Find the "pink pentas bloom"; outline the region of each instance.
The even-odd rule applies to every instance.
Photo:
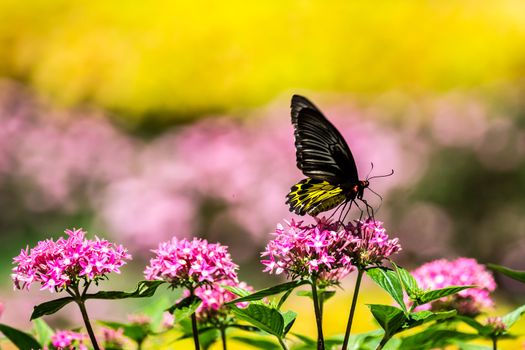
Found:
[[[53,292],[62,290],[73,284],[77,284],[79,280],[90,281],[96,281],[104,277],[110,272],[120,273],[119,268],[125,264],[131,257],[123,247],[97,237],[93,240],[85,239],[86,232],[81,229],[65,230],[67,238],[60,237],[56,242],[50,239],[38,242],[37,246],[29,250],[28,247],[12,260],[17,265],[13,268],[12,278],[15,288],[21,289],[28,288],[34,282],[40,282],[42,290],[47,289]]]
[[[129,322],[135,325],[149,325],[151,322],[152,320],[150,319],[152,318],[147,315],[140,313],[138,314],[132,314],[127,316]]]
[[[117,330],[105,327],[101,328],[103,344],[104,348],[109,349],[117,350],[118,349],[123,349],[125,344],[124,331],[122,328],[117,329]]]
[[[53,346],[59,349],[71,349],[86,350],[89,348],[84,344],[84,340],[88,338],[86,334],[74,332],[69,330],[59,330],[54,333],[51,338],[51,342]]]
[[[196,310],[196,316],[200,323],[207,323],[219,326],[229,322],[233,318],[225,304],[226,303],[239,297],[222,286],[237,287],[249,291],[253,291],[253,288],[244,282],[239,282],[232,280],[224,280],[214,283],[201,286],[195,289],[194,293],[202,302]],[[247,302],[236,303],[238,307],[243,308],[248,306]],[[186,290],[184,294],[187,298],[189,295],[189,291]]]
[[[419,306],[416,310],[439,310],[456,309],[459,314],[474,316],[480,313],[482,308],[493,307],[493,302],[489,294],[496,289],[496,283],[491,273],[482,265],[477,263],[476,259],[466,258],[459,258],[452,261],[444,259],[436,260],[425,264],[416,269],[412,273],[420,288],[427,290],[433,290],[453,286],[464,286],[471,285],[477,287],[467,289],[453,295],[439,299],[429,304]]]
[[[309,279],[313,274],[325,284],[336,284],[344,277],[355,269],[345,251],[348,233],[338,224],[323,218],[318,220],[315,224],[308,225],[292,220],[286,223],[286,228],[279,223],[274,234],[275,238],[268,243],[265,250],[261,255],[264,259],[260,261],[265,267],[264,271],[277,274],[285,273],[290,279]]]
[[[382,222],[370,218],[364,221],[355,221],[355,223],[349,223],[346,227],[348,234],[348,241],[345,249],[353,264],[359,268],[362,269],[372,265],[380,265],[383,260],[400,251],[401,247],[397,238],[390,239]]]
[[[146,268],[144,273],[147,280],[163,280],[169,283],[174,287],[183,286],[192,289],[202,285],[211,283],[222,280],[229,279],[237,281],[237,275],[236,271],[238,267],[232,260],[226,246],[217,243],[213,244],[204,239],[195,238],[191,240],[173,238],[171,241],[160,243],[158,249],[152,251],[157,255],[150,260],[150,264]]]

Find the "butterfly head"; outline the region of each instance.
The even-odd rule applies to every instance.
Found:
[[[364,194],[364,189],[369,187],[369,181],[367,180],[360,180],[356,186],[355,184],[354,191],[356,192],[356,196],[358,199],[362,199]]]

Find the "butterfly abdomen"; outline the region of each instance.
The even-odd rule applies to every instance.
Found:
[[[342,188],[336,185],[330,184],[329,182],[310,178],[307,178],[294,185],[287,196],[286,204],[289,204],[291,211],[299,215],[303,215],[307,214],[315,216],[321,212],[329,210],[334,208],[338,205],[348,199]]]

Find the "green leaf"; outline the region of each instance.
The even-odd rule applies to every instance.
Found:
[[[45,302],[34,307],[30,320],[33,320],[41,317],[45,315],[50,315],[55,313],[69,303],[75,300],[71,297],[65,297],[57,299],[51,301]]]
[[[423,292],[415,302],[417,306],[422,305],[441,298],[458,293],[459,292],[466,289],[476,287],[474,286],[451,286],[445,288],[434,290],[427,291]]]
[[[457,310],[451,310],[449,311],[439,312],[423,311],[411,313],[408,321],[403,326],[403,330],[413,328],[420,325],[434,321],[437,321],[451,318],[457,315]]]
[[[460,350],[491,350],[494,348],[487,346],[475,344],[472,344],[461,341],[455,341],[454,344],[458,345]]]
[[[487,267],[492,270],[497,271],[515,280],[525,283],[525,271],[514,270],[500,265],[492,264],[487,264]]]
[[[122,329],[125,336],[131,339],[137,343],[142,343],[144,340],[150,333],[149,327],[141,325],[135,324],[127,324],[118,322],[106,321],[99,321],[99,323],[107,327],[115,330]]]
[[[412,298],[416,295],[419,290],[419,288],[416,280],[410,273],[410,272],[403,268],[397,266],[397,265],[393,264],[396,271],[401,282],[409,297]]]
[[[316,346],[317,342],[316,340],[305,335],[300,334],[296,333],[293,333],[293,335],[303,342],[305,344],[309,346]]]
[[[485,325],[484,325],[473,318],[459,315],[454,318],[457,320],[459,320],[466,324],[475,330],[481,335],[487,335],[491,333],[492,332],[492,328]]]
[[[240,297],[244,297],[250,295],[252,292],[242,288],[234,286],[222,285],[221,286],[221,287],[227,290]]]
[[[444,348],[448,345],[455,343],[457,341],[469,341],[479,338],[476,334],[463,333],[452,329],[436,329],[431,326],[423,331],[408,337],[403,338],[401,349],[406,350],[427,350],[439,348]]]
[[[229,339],[232,339],[254,347],[255,348],[260,349],[277,350],[281,349],[281,346],[275,343],[275,342],[268,339],[251,337],[234,336]]]
[[[407,320],[404,312],[400,309],[389,305],[369,304],[368,306],[373,316],[385,332],[385,338],[389,338],[399,331],[404,324]]]
[[[28,334],[17,329],[11,327],[4,324],[0,324],[0,331],[16,346],[21,350],[41,349],[43,346],[39,344],[37,340],[32,336]]]
[[[33,322],[33,329],[35,334],[38,341],[42,346],[46,346],[50,344],[51,338],[54,333],[54,332],[44,320],[39,318],[40,319],[35,319]]]
[[[525,312],[525,305],[522,305],[511,312],[503,316],[502,315],[502,320],[508,330],[518,321]]]
[[[251,304],[246,308],[239,308],[234,305],[229,305],[236,316],[248,322],[262,330],[278,337],[283,338],[285,322],[283,317],[279,311],[266,305],[256,304]]]
[[[154,295],[158,287],[167,282],[163,281],[140,281],[137,286],[135,290],[131,292],[115,291],[100,291],[94,294],[87,294],[84,299],[100,299],[111,300],[116,299],[137,298],[141,298],[150,297]]]
[[[176,323],[182,320],[189,318],[197,309],[201,303],[201,299],[196,296],[188,296],[177,303],[165,311],[167,311],[174,314]]]
[[[240,302],[253,301],[260,300],[266,297],[270,296],[291,290],[305,284],[309,283],[309,281],[305,280],[296,281],[288,282],[271,287],[257,291],[253,293],[243,297],[241,297],[227,303],[225,305],[232,305]]]
[[[326,290],[320,289],[322,290],[318,290],[318,299],[323,301],[323,303],[335,295],[336,291],[332,290]],[[308,290],[303,290],[305,291],[299,291],[296,293],[298,296],[302,296],[312,298],[312,292]]]
[[[284,303],[286,301],[293,291],[293,289],[290,289],[284,293],[279,300],[277,307],[277,309],[280,309]]]
[[[398,304],[402,309],[405,314],[409,314],[408,313],[406,306],[404,302],[403,294],[403,290],[398,276],[396,272],[384,268],[378,267],[366,271],[367,275],[390,295]]]
[[[293,325],[296,319],[297,315],[298,314],[291,310],[286,312],[281,312],[284,322],[284,326],[283,337],[287,334]]]

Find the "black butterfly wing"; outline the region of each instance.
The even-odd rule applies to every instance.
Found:
[[[316,106],[304,97],[295,94],[292,98],[291,108],[292,122],[294,129],[297,165],[304,175],[311,178],[328,182],[332,184],[354,183],[358,181],[358,174],[356,165],[351,152],[346,142],[340,133],[324,116]]]

